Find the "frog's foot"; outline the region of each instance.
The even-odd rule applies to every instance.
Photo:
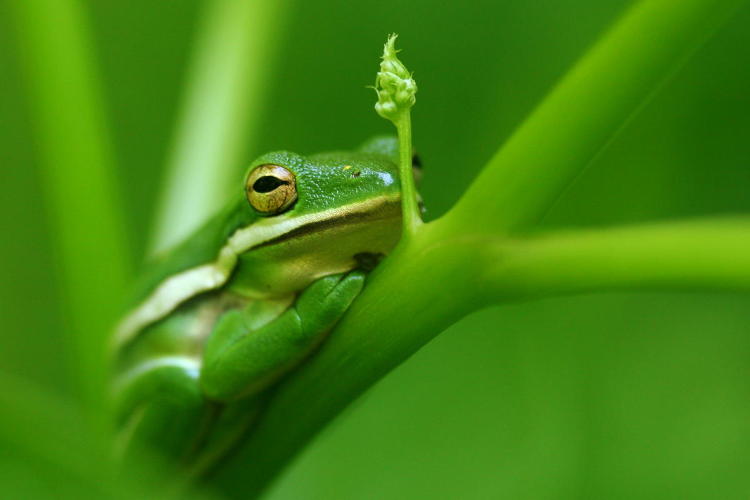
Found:
[[[333,275],[322,278],[310,285],[300,296],[295,304],[295,308],[302,322],[303,329],[310,334],[322,333],[332,328],[350,306],[353,301],[361,291],[364,285],[365,273],[357,270],[348,273]]]
[[[204,352],[204,362],[200,381],[202,389],[210,400],[228,402],[258,394],[277,380],[296,365],[313,350],[344,313],[361,290],[366,276],[360,270],[348,273],[324,277],[311,284],[299,297],[294,305],[273,321],[257,329],[248,329],[240,311],[231,311],[222,316],[208,340]]]

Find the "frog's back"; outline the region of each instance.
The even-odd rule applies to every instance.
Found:
[[[141,325],[129,335],[118,342],[118,371],[125,371],[149,359],[178,356],[198,359],[204,338],[220,314],[228,309],[241,306],[238,299],[220,289],[196,294],[188,298],[169,314]],[[210,219],[181,243],[152,262],[138,280],[131,307],[137,307],[147,302],[158,287],[172,277],[215,261],[227,239],[239,228],[252,223],[255,215],[239,203],[234,202],[226,207]]]
[[[205,341],[219,319],[228,310],[245,308],[251,301],[224,289],[199,295],[180,305],[168,315],[153,323],[146,325],[140,330],[136,339],[122,346],[117,353],[116,366],[118,373],[125,373],[157,359],[187,359],[199,367]]]
[[[240,227],[250,224],[257,216],[250,211],[242,204],[235,201],[211,218],[190,236],[172,249],[161,255],[148,264],[145,270],[137,282],[130,306],[136,306],[145,299],[163,282],[168,278],[182,272],[214,261],[229,237]]]

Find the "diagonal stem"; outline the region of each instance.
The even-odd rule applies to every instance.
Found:
[[[490,232],[511,230],[532,225],[541,218],[578,174],[586,167],[660,87],[689,57],[744,1],[740,0],[651,0],[636,3],[626,14],[571,70],[498,151],[466,193],[447,216],[455,224],[471,226],[473,230]]]
[[[91,52],[91,36],[84,11],[78,0],[30,0],[10,3],[28,82],[32,117],[37,135],[42,182],[58,254],[68,323],[64,335],[74,346],[69,354],[70,365],[81,391],[80,395],[88,406],[101,410],[106,374],[105,340],[120,302],[130,263],[114,178],[115,168],[108,125],[103,108],[100,84]]]
[[[373,278],[319,353],[278,390],[251,437],[236,456],[223,466],[211,481],[231,497],[246,498],[250,493],[258,494],[270,479],[317,430],[378,379],[402,362],[454,321],[485,306],[547,296],[610,290],[691,290],[750,291],[750,218],[740,217],[642,225],[621,228],[576,230],[520,237],[465,233],[446,240],[433,224],[427,224],[414,244],[403,249]],[[240,476],[246,482],[240,491],[223,490]]]

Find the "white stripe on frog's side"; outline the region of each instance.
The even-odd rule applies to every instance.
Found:
[[[352,214],[377,212],[378,208],[399,201],[399,195],[383,196],[321,212],[294,217],[281,215],[260,220],[235,231],[220,250],[216,260],[178,273],[162,281],[147,298],[118,324],[113,340],[114,347],[122,346],[134,338],[141,329],[161,319],[187,300],[201,293],[217,289],[226,284],[236,265],[240,254],[304,226],[318,222],[337,219]]]

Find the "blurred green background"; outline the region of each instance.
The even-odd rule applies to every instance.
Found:
[[[585,296],[498,307],[475,314],[450,328],[347,410],[288,469],[268,494],[269,499],[432,498],[748,498],[750,485],[750,296],[650,293]],[[484,163],[559,78],[631,2],[619,0],[462,1],[318,0],[294,2],[271,79],[271,91],[262,108],[252,110],[262,124],[260,137],[248,142],[247,160],[268,149],[290,149],[301,153],[353,147],[371,135],[391,130],[373,111],[374,93],[365,87],[373,82],[382,43],[389,32],[399,32],[403,58],[421,87],[413,114],[414,141],[426,167],[422,191],[432,219],[451,207]],[[544,221],[549,226],[597,225],[701,215],[750,212],[750,9],[745,8],[692,58],[582,176]],[[4,235],[0,246],[2,342],[1,370],[38,384],[63,397],[73,389],[63,358],[71,340],[62,336],[58,256],[50,232],[50,208],[42,196],[34,125],[16,37],[7,10],[11,0],[0,0],[0,210]],[[133,254],[143,256],[182,92],[186,68],[205,4],[195,0],[170,1],[86,1],[114,135],[118,174]],[[34,456],[24,460],[0,450],[1,484],[38,480]]]

